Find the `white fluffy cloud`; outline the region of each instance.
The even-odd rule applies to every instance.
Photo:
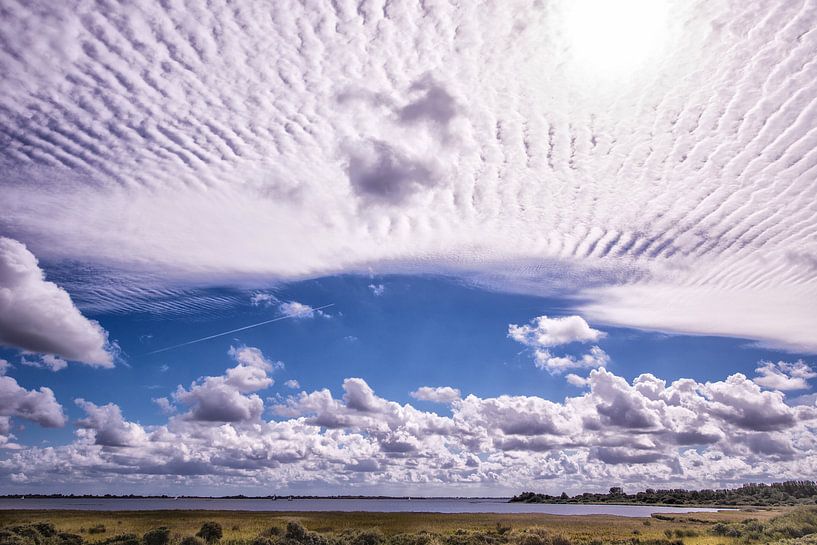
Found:
[[[568,369],[581,368],[591,368],[604,367],[610,360],[608,354],[598,346],[593,346],[588,352],[578,357],[570,356],[572,355],[555,356],[548,350],[535,350],[535,365],[539,368],[547,371],[553,374],[558,374]]]
[[[793,2],[664,1],[665,17],[630,34],[649,30],[662,38],[661,45],[614,58],[631,64],[628,70],[608,70],[608,48],[586,47],[591,27],[576,27],[570,0],[542,3],[406,4],[380,9],[340,4],[331,8],[295,1],[250,4],[238,12],[220,4],[194,3],[185,10],[158,2],[100,7],[78,2],[26,2],[7,7],[0,30],[4,122],[2,232],[25,242],[48,261],[80,261],[96,267],[93,289],[72,283],[69,291],[91,304],[127,306],[157,298],[171,285],[297,278],[368,270],[451,274],[504,290],[577,295],[577,312],[597,323],[752,338],[800,350],[817,350],[813,333],[817,290],[813,168],[817,162],[817,136],[812,129],[817,91],[817,35],[810,11]]]
[[[543,315],[533,319],[530,323],[521,326],[514,324],[508,325],[508,336],[514,340],[533,349],[535,365],[539,368],[558,375],[568,369],[577,368],[593,368],[605,366],[610,360],[609,356],[599,346],[594,346],[586,353],[578,357],[567,355],[558,356],[553,354],[550,349],[557,346],[570,344],[575,342],[584,343],[597,341],[607,335],[603,332],[592,328],[581,316],[571,316],[551,318]]]
[[[423,386],[410,393],[411,397],[419,400],[435,402],[436,403],[450,403],[461,398],[461,393],[459,389],[446,386],[447,387],[433,387]]]
[[[0,360],[0,447],[9,445],[9,441],[12,437],[10,424],[13,417],[25,419],[46,427],[60,427],[64,425],[66,420],[62,407],[56,400],[53,392],[50,388],[42,387],[37,390],[27,390],[19,385],[15,379],[4,375],[9,363],[4,360]]]
[[[585,343],[598,341],[606,335],[602,332],[594,329],[580,316],[571,316],[551,318],[543,315],[533,319],[529,324],[523,325],[509,324],[508,329],[509,337],[527,346],[542,348],[552,347],[577,342]]]
[[[65,361],[57,356],[99,367],[113,367],[113,360],[109,347],[106,333],[96,322],[86,319],[74,305],[68,293],[54,283],[46,281],[35,257],[22,243],[0,236],[0,344],[45,354],[36,363],[57,371],[65,366]]]
[[[0,462],[0,472],[24,475],[31,486],[60,483],[78,486],[104,479],[147,486],[169,475],[187,486],[214,486],[246,490],[270,486],[297,490],[312,486],[395,491],[421,486],[426,490],[516,491],[538,480],[548,491],[579,491],[606,481],[635,486],[714,486],[744,481],[810,477],[817,459],[817,404],[788,405],[784,393],[762,387],[739,373],[711,383],[682,378],[669,383],[649,373],[628,381],[602,368],[574,380],[587,389],[558,403],[535,396],[461,397],[453,387],[419,388],[415,397],[449,403],[450,415],[445,416],[382,398],[361,378],[346,378],[340,399],[327,390],[298,393],[268,407],[254,393],[264,388],[272,364],[253,348],[230,351],[237,364],[218,377],[204,377],[182,392],[192,397],[178,402],[192,406],[188,412],[169,413],[165,424],[145,426],[127,420],[117,405],[75,401],[87,414],[79,421],[74,442],[65,446],[16,450]],[[0,416],[25,416],[49,426],[65,422],[58,405],[33,411],[27,407],[36,397],[48,407],[50,391],[28,392],[9,382],[12,392],[0,399],[16,399],[14,408],[0,410]],[[274,419],[262,418],[264,409],[271,409]],[[254,370],[264,371],[248,381]]]
[[[234,367],[227,369],[224,375],[203,377],[192,383],[188,389],[179,386],[173,395],[175,402],[191,407],[184,417],[194,421],[227,422],[258,421],[263,411],[263,400],[255,393],[268,388],[275,383],[269,374],[283,365],[279,362],[273,362],[264,357],[259,349],[252,347],[231,347],[228,353],[238,364]],[[160,402],[160,407],[165,411],[171,410],[167,402]]]
[[[754,382],[764,387],[774,389],[786,391],[791,390],[801,390],[810,388],[808,379],[817,377],[817,372],[801,360],[791,363],[781,361],[777,363],[769,362],[764,362],[755,370],[760,376],[753,378]]]

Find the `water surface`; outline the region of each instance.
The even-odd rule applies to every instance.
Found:
[[[339,499],[335,498],[317,499],[216,499],[104,498],[91,499],[81,498],[58,498],[50,499],[27,498],[23,499],[0,499],[0,509],[39,509],[50,510],[63,509],[105,511],[132,510],[230,510],[253,511],[298,511],[393,512],[474,513],[534,513],[564,515],[615,515],[631,517],[648,517],[653,513],[713,512],[718,510],[711,508],[668,507],[640,505],[539,504],[509,503],[504,499],[470,499],[452,498],[430,499]]]

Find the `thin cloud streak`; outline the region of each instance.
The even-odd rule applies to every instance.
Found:
[[[277,317],[272,319],[234,329],[200,338],[175,345],[155,350],[144,354],[145,355],[151,355],[166,352],[175,349],[187,346],[201,342],[217,338],[234,333],[250,329],[271,323],[289,319],[298,318],[307,311],[300,313],[295,313]],[[325,309],[334,306],[334,302],[318,307],[310,308],[309,312],[313,312]]]

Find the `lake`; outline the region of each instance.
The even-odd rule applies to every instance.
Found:
[[[429,499],[338,499],[334,498],[318,499],[190,499],[186,498],[174,499],[135,498],[99,499],[66,498],[46,499],[31,498],[21,499],[5,499],[0,499],[0,510],[16,509],[49,510],[59,509],[103,511],[134,510],[232,510],[255,511],[312,511],[373,512],[491,513],[535,513],[565,515],[594,515],[601,514],[634,517],[647,517],[654,513],[714,512],[718,510],[711,508],[666,507],[638,505],[536,504],[510,503],[503,499],[465,499],[451,498]]]

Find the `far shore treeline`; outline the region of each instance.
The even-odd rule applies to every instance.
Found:
[[[530,503],[580,503],[597,504],[601,503],[632,504],[701,505],[736,505],[771,506],[813,504],[817,503],[817,481],[800,480],[768,484],[758,483],[745,484],[739,487],[730,489],[707,489],[697,490],[675,489],[655,489],[649,488],[644,491],[629,495],[620,487],[611,487],[609,493],[584,493],[569,497],[566,493],[556,496],[531,492],[524,492],[511,498],[509,502]]]

